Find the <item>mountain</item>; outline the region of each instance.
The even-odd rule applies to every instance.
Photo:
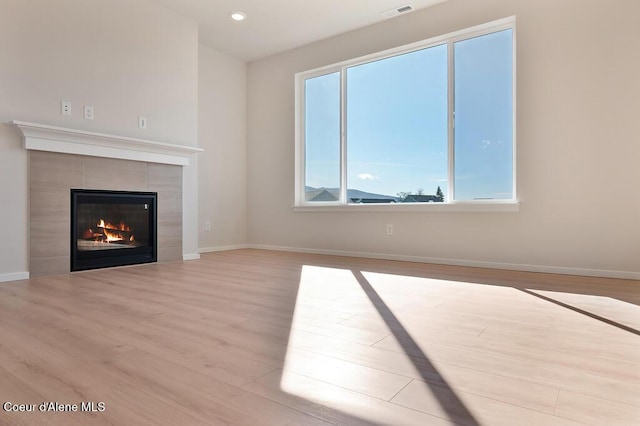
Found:
[[[347,189],[347,196],[349,199],[354,198],[359,198],[380,199],[393,200],[397,200],[397,197],[379,194],[371,193],[366,192],[355,189]]]
[[[363,198],[368,199],[372,199],[393,200],[398,201],[397,197],[367,192],[355,189],[347,189],[347,198],[349,199],[356,198],[361,199]],[[334,195],[338,198],[339,192],[339,188],[317,188],[306,186],[305,188],[305,192],[319,192],[325,190]]]

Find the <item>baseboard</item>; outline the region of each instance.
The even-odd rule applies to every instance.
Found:
[[[380,253],[358,252],[281,246],[254,244],[248,244],[247,248],[277,251],[330,255],[348,257],[369,258],[373,259],[402,261],[472,267],[521,271],[543,273],[609,278],[640,280],[640,272],[607,270],[577,268],[522,264],[480,261],[457,259],[438,258],[403,255],[399,255]]]
[[[249,248],[249,244],[237,244],[233,245],[220,246],[210,247],[203,247],[198,249],[199,253],[205,253],[212,252],[225,251],[243,249]]]
[[[16,272],[14,273],[0,274],[0,282],[5,282],[23,280],[29,279],[30,275],[29,272]]]
[[[200,254],[196,253],[197,254],[183,254],[183,261],[199,260],[200,258]]]

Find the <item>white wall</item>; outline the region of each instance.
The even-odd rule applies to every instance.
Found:
[[[0,124],[15,119],[193,146],[197,145],[197,123],[198,33],[197,24],[144,0],[0,0]],[[0,219],[3,237],[0,241],[0,279],[28,271],[27,230],[27,152],[21,148],[17,132],[5,124],[1,124],[0,129]],[[183,248],[186,254],[197,254],[197,162],[185,169],[184,190],[184,235]],[[73,116],[69,117],[60,115],[60,99],[71,100]],[[91,121],[81,118],[84,103],[95,107],[95,119]],[[148,117],[148,128],[142,131],[136,127],[139,114]]]
[[[248,75],[248,239],[252,244],[353,252],[362,252],[475,262],[536,270],[549,270],[640,278],[640,182],[638,122],[640,91],[640,28],[636,21],[640,13],[640,2],[629,0],[483,0],[451,0],[440,5],[249,64]],[[341,213],[293,212],[294,194],[294,73],[435,36],[512,15],[517,15],[518,194],[522,202],[519,213]],[[384,235],[387,223],[394,224],[394,236]]]
[[[199,246],[201,251],[208,251],[234,247],[245,244],[247,240],[246,155],[247,144],[246,139],[247,68],[246,63],[200,44],[199,57],[199,142],[204,151],[199,157],[199,222],[198,226]],[[205,224],[208,220],[211,224],[211,231],[205,231]]]

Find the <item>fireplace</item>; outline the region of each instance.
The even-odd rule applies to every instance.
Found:
[[[139,192],[71,189],[71,271],[76,271],[153,262],[157,262],[157,192]]]

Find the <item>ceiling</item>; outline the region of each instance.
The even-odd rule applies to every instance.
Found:
[[[199,23],[199,31],[200,43],[248,62],[385,20],[383,12],[410,4],[413,9],[410,13],[448,0],[152,0],[152,1]],[[230,19],[230,12],[241,11],[247,15],[247,19],[238,23]]]

